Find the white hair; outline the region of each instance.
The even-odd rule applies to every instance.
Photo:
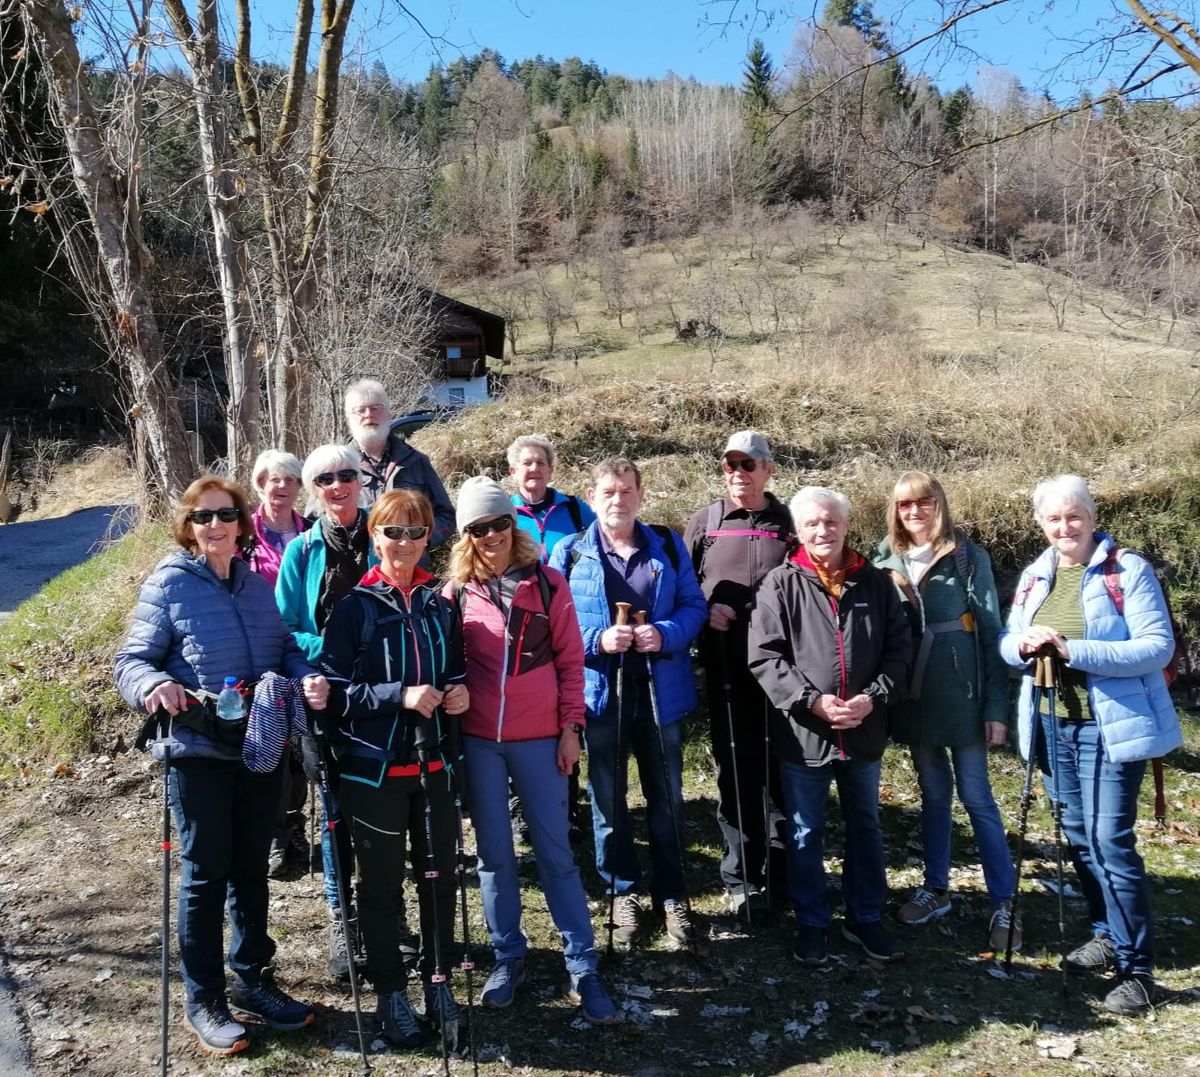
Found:
[[[252,485],[262,493],[262,483],[272,472],[296,479],[298,483],[303,481],[302,466],[301,462],[294,454],[271,448],[262,451],[255,460],[252,470]]]
[[[363,378],[352,383],[346,390],[344,400],[344,406],[348,414],[351,407],[351,399],[356,400],[358,404],[381,404],[390,410],[391,405],[389,397],[382,383],[377,380],[367,378]]]
[[[1035,520],[1040,523],[1047,505],[1073,505],[1083,509],[1094,521],[1097,514],[1097,507],[1085,480],[1076,474],[1061,474],[1039,483],[1033,492],[1032,499]]]
[[[517,466],[522,450],[529,448],[541,449],[545,455],[548,466],[553,468],[555,464],[555,448],[553,443],[546,435],[534,433],[517,437],[509,446],[507,450],[507,459],[509,466],[513,467]]]
[[[360,471],[362,459],[359,451],[353,444],[337,443],[329,443],[318,447],[310,452],[303,465],[302,478],[306,491],[313,500],[318,496],[315,479],[319,474],[346,469]]]
[[[839,491],[817,486],[807,486],[800,489],[792,498],[789,504],[789,510],[794,522],[798,527],[801,517],[801,509],[809,505],[834,505],[844,521],[849,520],[851,512],[851,505],[849,499]]]

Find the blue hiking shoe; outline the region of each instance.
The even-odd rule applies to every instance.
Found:
[[[483,988],[480,999],[484,1006],[501,1009],[509,1007],[514,1000],[517,987],[525,980],[525,962],[523,958],[511,958],[499,961],[489,976]]]
[[[859,923],[847,919],[843,921],[842,934],[846,940],[859,946],[868,957],[878,962],[889,962],[901,959],[904,955],[901,947],[879,921],[874,921]]]
[[[237,981],[230,994],[231,1009],[236,1013],[257,1017],[274,1031],[295,1031],[314,1023],[315,1015],[310,1006],[293,998],[277,987],[272,979],[267,978],[254,984]]]
[[[184,1015],[184,1023],[197,1037],[202,1048],[207,1052],[218,1055],[230,1055],[245,1050],[249,1045],[245,1027],[233,1019],[224,997],[193,1001],[186,1004]]]
[[[577,976],[572,975],[568,996],[573,1003],[581,1006],[584,1019],[593,1024],[613,1024],[620,1020],[619,1014],[600,976],[594,971]]]

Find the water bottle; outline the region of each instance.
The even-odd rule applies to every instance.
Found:
[[[238,679],[232,676],[224,678],[224,686],[217,698],[216,711],[218,718],[227,721],[241,721],[245,714],[245,703],[241,694],[237,689]]]

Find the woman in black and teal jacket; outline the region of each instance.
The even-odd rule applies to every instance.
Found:
[[[435,579],[418,566],[433,525],[432,507],[424,495],[407,489],[386,492],[374,505],[366,524],[379,562],[335,607],[326,626],[322,665],[333,685],[328,713],[336,728],[342,814],[350,825],[359,865],[358,914],[371,979],[379,996],[377,1014],[387,1038],[398,1046],[416,1046],[422,1033],[406,994],[406,974],[401,949],[404,865],[410,848],[419,875],[420,961],[426,1019],[452,1044],[457,1043],[457,1010],[448,986],[454,923],[456,811],[450,783],[458,756],[458,717],[468,706],[461,627],[453,606],[438,594]]]

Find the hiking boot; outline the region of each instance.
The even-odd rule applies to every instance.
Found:
[[[301,815],[298,823],[293,826],[290,839],[287,845],[286,856],[289,861],[306,867],[310,864],[312,856],[312,848],[306,835],[304,819]]]
[[[380,993],[377,1000],[376,1018],[386,1039],[396,1047],[417,1047],[423,1039],[421,1028],[404,992],[400,991]]]
[[[614,943],[624,948],[630,947],[643,926],[647,915],[640,896],[630,891],[616,897],[613,920],[615,925],[613,933]]]
[[[1117,984],[1105,997],[1104,1004],[1108,1011],[1124,1016],[1144,1016],[1153,1009],[1158,995],[1158,989],[1151,974],[1122,974]]]
[[[509,801],[509,812],[515,841],[526,844],[530,842],[528,826],[524,817],[520,799],[516,796],[510,796]]]
[[[1063,957],[1063,965],[1069,971],[1078,973],[1101,972],[1115,967],[1115,952],[1107,934],[1101,932]]]
[[[1013,915],[1010,901],[1004,901],[992,914],[989,927],[989,946],[991,950],[998,952],[1007,950],[1009,937],[1010,925],[1012,932],[1012,949],[1014,953],[1021,949],[1023,938],[1021,918]]]
[[[334,918],[328,925],[328,933],[329,955],[327,967],[330,976],[340,981],[350,982],[350,960],[358,949],[357,917],[351,916],[349,922],[350,945],[348,950],[346,936],[339,913],[332,911]]]
[[[740,922],[747,923],[765,923],[768,911],[767,903],[762,893],[754,889],[738,891],[727,891],[725,897],[726,910],[735,915]]]
[[[288,841],[277,837],[272,840],[268,858],[267,875],[269,879],[279,879],[286,875],[288,864]]]
[[[908,901],[899,908],[896,914],[897,921],[904,924],[915,925],[925,924],[933,919],[946,916],[951,910],[951,903],[948,892],[944,891],[939,894],[924,887],[918,887]]]
[[[680,946],[689,947],[696,945],[701,941],[701,934],[693,920],[691,911],[682,901],[668,900],[663,903],[664,924],[667,935]]]
[[[903,951],[895,939],[889,934],[880,921],[857,923],[847,919],[843,922],[842,933],[846,940],[859,946],[869,958],[882,962],[888,962],[900,959],[903,955]]]
[[[517,987],[524,981],[525,971],[525,962],[523,958],[512,958],[499,961],[496,965],[485,983],[480,998],[481,1004],[488,1007],[504,1009],[513,1003]]]
[[[230,994],[231,1007],[234,1012],[259,1018],[274,1031],[295,1031],[310,1025],[315,1019],[315,1014],[309,1006],[293,998],[283,991],[268,977],[253,985],[237,980]]]
[[[590,972],[577,976],[571,975],[568,997],[573,1003],[581,1006],[584,1019],[592,1024],[612,1024],[619,1021],[620,1017],[604,983],[596,972]]]
[[[459,1012],[447,982],[429,983],[424,984],[425,1020],[441,1039],[444,1030],[445,1043],[451,1052],[457,1052],[459,1025]]]
[[[209,1053],[220,1055],[230,1055],[244,1050],[250,1045],[244,1025],[233,1019],[224,997],[188,1002],[185,1007],[184,1023],[197,1037],[202,1048]]]
[[[796,928],[793,936],[792,957],[795,962],[811,965],[821,965],[828,962],[827,932],[825,928],[800,923]]]

